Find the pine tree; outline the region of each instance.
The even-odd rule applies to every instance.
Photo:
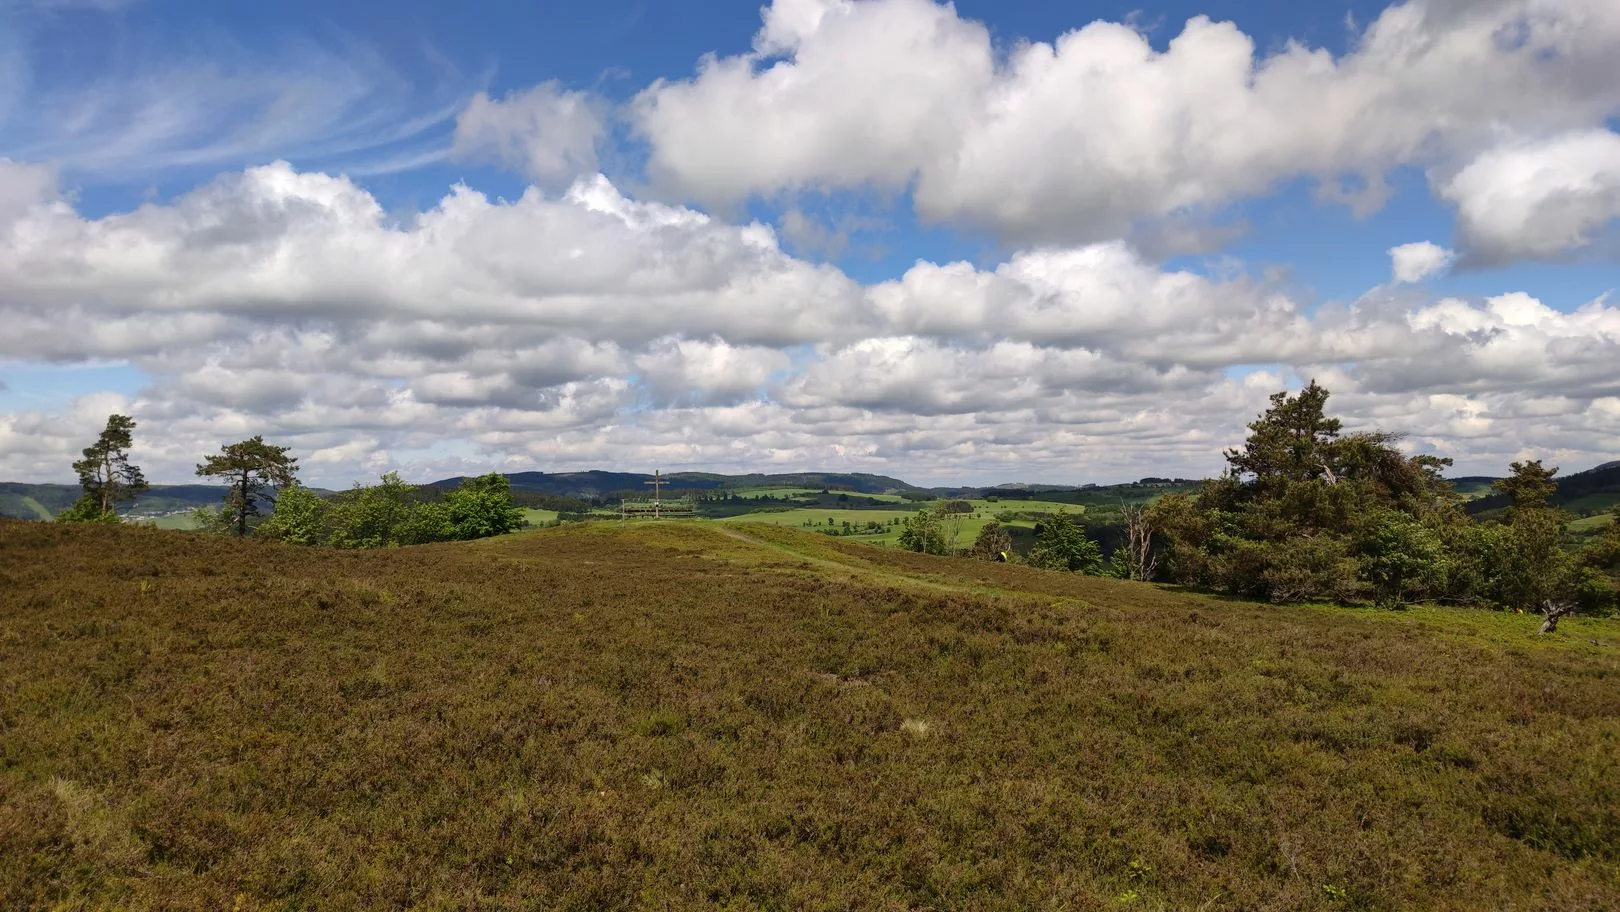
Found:
[[[260,515],[259,502],[273,500],[270,489],[285,487],[294,483],[297,470],[297,459],[287,455],[289,447],[266,444],[260,435],[239,443],[222,446],[220,454],[209,456],[195,469],[198,476],[225,477],[230,487],[225,499],[226,508],[238,537],[246,537],[250,517]]]
[[[115,414],[110,416],[96,443],[82,451],[84,459],[72,463],[85,494],[62,518],[67,521],[104,521],[116,516],[116,508],[120,502],[132,499],[149,488],[140,468],[130,463],[128,451],[132,444],[132,434],[137,422],[128,416]]]

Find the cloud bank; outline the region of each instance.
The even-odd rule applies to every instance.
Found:
[[[1208,472],[1269,393],[1292,377],[1319,376],[1343,397],[1336,406],[1373,424],[1418,432],[1414,444],[1488,465],[1531,451],[1591,460],[1620,442],[1620,311],[1599,300],[1566,314],[1522,294],[1433,301],[1382,285],[1350,305],[1307,308],[1267,281],[1239,274],[1221,280],[1158,266],[1121,241],[1021,252],[992,267],[921,261],[895,280],[870,283],[784,253],[770,226],[724,223],[691,209],[630,198],[598,174],[553,197],[534,189],[507,203],[459,186],[407,224],[398,224],[354,181],[278,163],[227,176],[168,203],[89,219],[49,191],[11,205],[0,238],[0,358],[71,363],[129,360],[152,380],[138,395],[86,397],[67,416],[16,412],[0,417],[0,475],[55,478],[109,410],[127,410],[144,424],[142,451],[157,477],[173,478],[222,440],[260,433],[295,445],[320,479],[342,481],[381,465],[404,465],[421,478],[486,465],[559,468],[629,464],[883,468],[921,477],[1120,477],[1152,471]]]
[[[1196,16],[1161,50],[1130,25],[1097,21],[1047,42],[1020,40],[1000,54],[988,29],[931,0],[776,0],[747,54],[705,58],[692,78],[655,82],[636,97],[630,118],[649,145],[653,185],[673,196],[722,207],[761,194],[816,188],[913,189],[916,211],[927,219],[983,227],[1014,243],[1083,243],[1123,236],[1143,220],[1204,213],[1299,177],[1319,181],[1323,195],[1368,212],[1383,205],[1388,171],[1407,164],[1432,169],[1444,197],[1461,205],[1466,225],[1498,182],[1541,158],[1561,173],[1541,178],[1519,221],[1541,215],[1567,229],[1527,253],[1579,246],[1597,218],[1612,217],[1612,143],[1620,142],[1604,125],[1620,111],[1612,64],[1620,39],[1620,6],[1606,0],[1414,0],[1385,9],[1340,57],[1293,41],[1266,55],[1234,24]],[[1486,256],[1519,253],[1482,225],[1477,237]],[[1496,225],[1522,239],[1535,225]],[[1524,136],[1547,144],[1526,151]]]
[[[452,73],[426,102],[379,56],[302,45],[275,63],[240,53],[29,96],[0,79],[0,378],[7,364],[133,364],[148,381],[142,389],[82,396],[62,411],[0,411],[0,478],[57,479],[113,410],[141,421],[139,458],[157,480],[184,480],[201,454],[255,433],[295,446],[314,481],[339,485],[393,466],[420,480],[484,468],[872,469],[921,480],[1097,480],[1212,472],[1272,391],[1317,376],[1354,426],[1409,431],[1411,447],[1458,458],[1460,470],[1491,473],[1527,455],[1580,468],[1620,452],[1620,310],[1607,301],[1541,298],[1505,279],[1499,293],[1464,298],[1431,293],[1451,270],[1608,255],[1620,206],[1619,6],[1608,0],[1414,0],[1387,8],[1338,54],[1292,41],[1263,52],[1237,25],[1196,17],[1163,44],[1127,24],[1095,22],[1045,41],[1009,40],[931,0],[776,0],[745,54],[705,57],[691,74],[651,83],[622,105],[552,81],[494,96]],[[1389,248],[1391,276],[1350,300],[1317,302],[1294,281],[1232,263],[1198,270],[1166,265],[1163,255],[1219,249],[1244,230],[1229,208],[1303,179],[1323,202],[1366,214],[1385,204],[1396,170],[1416,169],[1457,227],[1452,250],[1427,240]],[[862,219],[799,204],[845,193],[883,195],[940,225],[989,233],[998,252],[979,261],[924,258],[885,276],[860,278],[816,257],[843,252]],[[433,187],[438,201],[406,216],[390,212],[363,177],[445,156],[506,167],[533,184],[511,200],[467,186]],[[101,214],[82,209],[76,181],[202,167],[217,175],[174,198]],[[646,169],[605,177],[626,129],[641,145]]]

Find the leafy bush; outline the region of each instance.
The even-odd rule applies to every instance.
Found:
[[[931,554],[942,555],[950,553],[944,527],[939,514],[926,508],[917,511],[904,519],[899,539],[900,546],[912,551]]]
[[[87,494],[57,515],[55,521],[63,523],[93,523],[116,524],[121,522],[120,516],[113,510],[103,511],[100,501],[96,497]]]
[[[976,559],[990,561],[1004,561],[1010,558],[1013,546],[1010,534],[999,522],[992,520],[982,528],[971,549],[970,555]]]
[[[438,541],[467,540],[504,534],[524,527],[524,516],[512,503],[509,481],[498,472],[466,480],[436,501],[434,491],[409,484],[393,471],[382,476],[378,485],[359,485],[326,501],[305,487],[294,485],[282,490],[273,515],[258,526],[256,536],[305,545],[323,544],[349,549],[392,547]]]
[[[1103,558],[1099,546],[1087,536],[1082,525],[1069,517],[1066,511],[1060,511],[1037,527],[1036,542],[1029,555],[1029,563],[1039,568],[1099,575],[1103,570]]]
[[[329,534],[328,526],[330,506],[327,501],[303,485],[295,484],[280,491],[272,515],[257,527],[254,534],[259,537],[305,545],[325,544]]]
[[[466,479],[460,487],[446,494],[443,502],[442,537],[451,540],[468,540],[509,533],[524,527],[523,512],[513,505],[509,481],[503,474],[493,472],[484,476]]]

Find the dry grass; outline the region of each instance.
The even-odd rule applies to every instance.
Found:
[[[149,530],[0,523],[0,909],[1025,909],[1611,909],[1620,907],[1620,625],[1568,621],[1554,640],[1536,640],[1530,617],[1431,610],[1399,613],[1252,606],[1145,586],[886,551],[772,527],[744,527],[740,539],[708,524],[567,527],[479,542],[366,553],[326,552]]]

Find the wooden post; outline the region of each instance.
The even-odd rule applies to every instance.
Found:
[[[660,487],[665,483],[661,477],[660,471],[655,469],[654,479],[643,484],[652,486],[654,490],[653,513],[655,518],[659,518],[661,514]]]

